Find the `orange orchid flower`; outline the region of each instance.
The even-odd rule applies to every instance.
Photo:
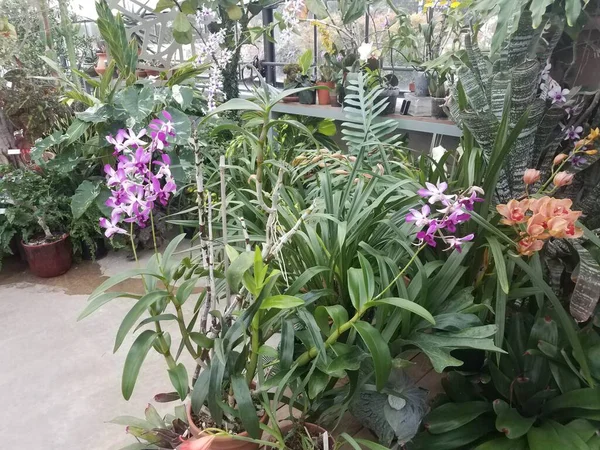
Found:
[[[530,200],[526,199],[526,200],[519,201],[512,199],[506,204],[500,204],[496,206],[497,211],[504,217],[500,222],[506,225],[514,225],[519,223],[523,223],[527,221],[526,213],[529,207]]]

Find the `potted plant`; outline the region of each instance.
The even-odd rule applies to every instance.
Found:
[[[98,76],[102,76],[105,72],[107,68],[107,54],[104,45],[101,44],[96,51],[97,61],[94,70]]]
[[[296,76],[296,87],[308,87],[315,86],[315,83],[310,74],[310,71],[313,59],[313,55],[312,50],[309,49],[303,53],[299,59],[300,72]],[[298,93],[299,101],[302,104],[314,104],[316,100],[316,92],[313,90],[306,90]]]
[[[298,87],[296,80],[298,74],[301,70],[300,66],[294,62],[290,64],[286,64],[283,68],[283,72],[286,76],[284,83],[284,89],[289,89]],[[299,100],[297,95],[292,95],[284,97],[284,102],[298,102]]]
[[[68,230],[64,224],[69,223],[71,218],[69,208],[69,198],[61,192],[63,182],[58,175],[53,172],[40,173],[26,169],[18,169],[4,175],[0,182],[0,187],[4,197],[4,202],[8,205],[5,212],[7,220],[20,232],[21,244],[31,272],[37,276],[46,278],[61,275],[70,269],[72,261],[72,253]]]
[[[369,43],[363,43],[358,50],[360,63],[361,63],[360,70],[367,74],[367,88],[370,90],[377,88],[382,88],[381,92],[377,95],[377,101],[387,99],[387,105],[381,114],[386,115],[391,114],[395,112],[396,103],[398,95],[398,79],[396,75],[392,73],[383,75],[381,67],[380,51],[373,48],[373,45]]]
[[[321,89],[317,91],[318,101],[318,105],[328,105],[331,103],[330,98],[335,92],[335,84],[334,80],[335,74],[334,68],[326,58],[326,63],[319,65],[320,81],[316,82],[317,86],[323,86],[329,89]]]

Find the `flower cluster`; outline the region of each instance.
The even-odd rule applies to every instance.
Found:
[[[557,82],[550,76],[551,64],[548,62],[542,71],[540,87],[542,91],[542,99],[550,100],[553,105],[555,104],[561,106],[567,102],[567,96],[571,91],[568,89],[563,89],[558,82]]]
[[[288,42],[292,36],[292,31],[300,23],[299,16],[301,15],[305,8],[304,0],[285,0],[282,6],[282,29],[279,35],[278,41],[283,44]]]
[[[217,32],[211,34],[199,45],[195,63],[198,65],[207,63],[211,64],[209,72],[209,76],[206,96],[207,98],[208,110],[211,111],[216,108],[216,99],[218,94],[222,92],[223,82],[223,77],[222,72],[231,61],[234,53],[230,50],[222,47],[226,36],[225,29],[221,29]]]
[[[116,169],[108,164],[104,167],[107,185],[111,190],[111,195],[106,203],[112,210],[110,219],[100,218],[100,225],[106,229],[105,234],[109,238],[116,234],[127,234],[126,230],[118,225],[122,222],[134,223],[141,227],[145,227],[150,219],[153,208],[157,202],[165,206],[169,198],[177,188],[170,171],[170,157],[163,151],[168,145],[167,136],[175,136],[175,130],[169,112],[163,111],[162,115],[165,120],[155,119],[149,124],[149,130],[143,129],[137,134],[132,130],[119,130],[116,136],[106,136],[107,141],[114,145],[117,162]],[[149,138],[150,142],[142,138]]]
[[[475,234],[470,234],[460,237],[456,237],[457,227],[461,224],[467,222],[471,217],[468,211],[472,211],[475,203],[484,201],[476,195],[484,193],[481,188],[474,186],[459,195],[450,195],[445,193],[448,188],[448,183],[441,182],[436,185],[426,182],[426,188],[419,189],[418,194],[422,197],[428,199],[428,203],[423,206],[420,211],[411,208],[405,220],[409,222],[414,222],[417,227],[422,229],[416,234],[421,244],[425,243],[432,247],[437,247],[437,238],[447,245],[446,250],[456,249],[458,253],[462,251],[462,246],[465,242],[473,240]],[[431,205],[437,205],[436,211],[432,212]]]
[[[502,216],[501,223],[515,228],[519,236],[517,244],[517,249],[521,255],[529,256],[543,248],[544,241],[552,237],[557,238],[580,238],[583,234],[583,230],[576,226],[575,222],[581,216],[582,211],[571,211],[572,199],[558,199],[546,196],[535,199],[511,200],[506,204],[497,205],[496,209]]]

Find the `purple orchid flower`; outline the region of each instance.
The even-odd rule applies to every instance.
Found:
[[[438,228],[437,222],[435,220],[430,222],[429,226],[426,231],[421,231],[416,234],[417,240],[418,238],[421,242],[425,242],[428,245],[435,248],[437,244],[435,240],[435,234]]]
[[[581,139],[581,134],[583,131],[583,127],[579,126],[578,127],[570,126],[567,130],[564,140],[573,140],[575,141]]]
[[[466,198],[461,198],[458,203],[467,210],[469,211],[473,211],[474,207],[474,203],[478,202],[482,202],[485,200],[484,199],[477,196],[477,192],[473,189],[470,196]]]
[[[121,167],[115,171],[108,163],[104,167],[104,171],[106,174],[106,182],[108,187],[111,187],[119,185],[125,181],[126,177],[125,171]]]
[[[420,212],[418,210],[412,209],[408,210],[411,212],[405,218],[406,222],[415,222],[415,225],[420,228],[424,226],[428,225],[431,220],[427,217],[431,211],[430,207],[426,203],[422,208]]]
[[[422,188],[418,190],[418,194],[422,197],[425,198],[429,197],[428,203],[433,204],[437,202],[441,202],[447,205],[449,203],[454,199],[455,195],[445,195],[444,193],[448,187],[448,184],[445,182],[439,182],[437,185],[427,182],[425,182],[426,188]]]
[[[113,215],[110,221],[104,217],[100,219],[100,226],[107,229],[104,234],[107,238],[111,238],[115,234],[127,234],[126,230],[117,226],[118,222],[120,221],[120,217],[117,215]]]
[[[580,155],[575,155],[571,157],[569,161],[573,167],[580,167],[584,165],[587,161],[588,160],[584,157]]]
[[[459,209],[448,216],[443,222],[444,227],[447,231],[452,233],[456,232],[456,226],[469,220],[471,216],[463,211]]]
[[[125,134],[125,140],[123,143],[124,146],[129,147],[135,147],[135,148],[144,146],[147,143],[141,139],[147,133],[146,129],[142,129],[137,135],[131,128]]]
[[[462,246],[465,242],[470,241],[474,239],[474,234],[472,233],[461,238],[453,237],[455,236],[450,236],[445,238],[445,242],[450,246],[444,250],[450,250],[455,249],[458,253],[462,253]]]
[[[561,104],[566,102],[566,95],[568,95],[570,91],[569,89],[563,89],[558,85],[554,85],[548,92],[548,99],[549,97],[552,101],[552,105],[556,103]]]

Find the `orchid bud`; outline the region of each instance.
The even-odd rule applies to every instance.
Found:
[[[572,184],[574,174],[565,171],[561,171],[556,174],[553,180],[553,182],[556,187],[560,187]]]
[[[555,157],[553,161],[553,165],[557,165],[561,163],[566,159],[568,158],[568,155],[563,153],[560,153]]]
[[[540,171],[535,169],[527,169],[524,174],[523,178],[524,182],[526,185],[530,185],[540,180]]]
[[[594,155],[598,153],[598,150],[594,149],[590,150],[585,151],[585,154],[590,155]]]

